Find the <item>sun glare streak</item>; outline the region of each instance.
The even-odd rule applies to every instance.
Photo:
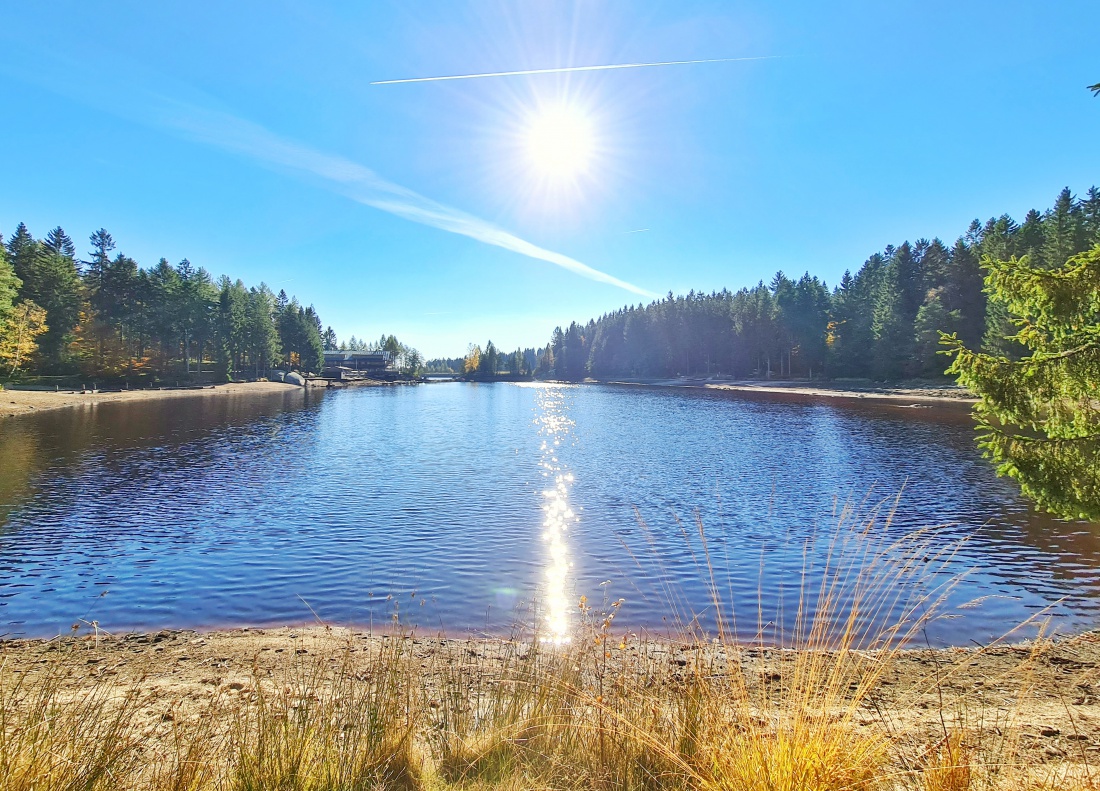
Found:
[[[540,412],[535,421],[543,438],[540,448],[541,456],[540,465],[549,484],[542,492],[543,528],[542,538],[545,546],[545,566],[542,593],[546,640],[555,643],[567,643],[570,638],[570,614],[573,608],[567,590],[571,566],[568,537],[569,530],[579,519],[569,504],[569,497],[574,479],[573,474],[558,460],[557,451],[571,434],[575,423],[566,415],[565,386],[546,385],[538,388],[535,399]]]

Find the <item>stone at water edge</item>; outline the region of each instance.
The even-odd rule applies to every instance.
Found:
[[[304,378],[298,372],[289,372],[285,377],[283,381],[289,384],[300,386],[304,386],[305,382]]]

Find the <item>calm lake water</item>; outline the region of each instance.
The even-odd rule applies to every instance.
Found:
[[[1062,632],[1100,623],[1100,527],[1037,516],[979,457],[965,407],[910,408],[877,402],[620,386],[449,383],[422,386],[176,399],[63,410],[0,422],[0,635],[47,637],[93,621],[109,631],[325,622],[380,627],[394,619],[427,632],[501,634],[516,625],[538,623],[544,634],[566,636],[579,620],[581,595],[597,614],[623,598],[613,629],[672,631],[693,620],[713,631],[718,598],[728,627],[744,638],[787,641],[797,628],[799,591],[814,603],[824,580],[844,578],[831,597],[841,610],[856,601],[848,564],[881,548],[881,584],[860,608],[874,630],[901,616],[917,596],[945,599],[918,639],[936,644],[988,641],[1040,613]],[[902,536],[926,527],[922,546],[914,549]],[[866,536],[855,541],[847,527],[862,527]]]

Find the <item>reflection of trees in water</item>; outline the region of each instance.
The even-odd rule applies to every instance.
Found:
[[[193,498],[199,493],[204,472],[233,465],[236,454],[267,447],[276,448],[282,422],[271,419],[285,412],[302,410],[320,397],[301,387],[271,394],[233,394],[87,405],[9,419],[0,436],[0,525],[12,530],[9,520],[13,512],[28,503],[36,492],[49,491],[49,510],[64,512],[98,505],[93,500],[112,501],[117,511],[116,530],[104,523],[94,525],[98,536],[129,532],[135,519],[174,498]],[[137,484],[154,480],[157,486],[141,490],[142,499],[118,503],[118,491],[134,491]],[[83,500],[82,491],[93,489],[96,497]],[[40,533],[35,541],[50,540]]]
[[[0,420],[0,487],[0,535],[4,534],[9,514],[17,505],[28,497],[32,489],[32,480],[40,468],[43,460],[43,455],[40,451],[37,434],[29,430],[17,420],[9,418]]]
[[[989,555],[994,558],[1001,554],[1006,544],[1023,545],[1034,549],[1043,556],[1042,572],[1053,580],[1086,584],[1092,594],[1100,593],[1100,524],[1062,521],[1042,513],[1031,511],[1026,514],[1010,514],[1011,524],[990,525],[982,529],[974,540],[990,542]],[[1027,579],[1012,578],[1017,584],[1026,585]],[[1076,595],[1085,591],[1075,590]]]

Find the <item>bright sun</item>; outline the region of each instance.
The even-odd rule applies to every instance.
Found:
[[[526,132],[527,154],[534,169],[545,178],[553,180],[568,180],[583,175],[589,167],[594,152],[594,137],[591,123],[584,113],[575,108],[563,105],[543,109],[529,121]]]

